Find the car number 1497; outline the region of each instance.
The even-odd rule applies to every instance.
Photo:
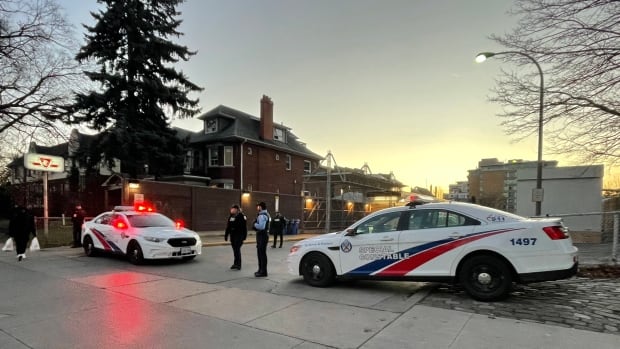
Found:
[[[537,238],[520,238],[514,239],[514,238],[509,240],[513,246],[532,246],[536,244]]]

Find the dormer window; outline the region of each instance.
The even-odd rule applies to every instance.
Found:
[[[205,120],[205,134],[207,134],[214,133],[218,131],[218,124],[217,119],[207,119],[209,120]]]
[[[286,143],[285,135],[285,131],[283,129],[279,128],[274,128],[273,132],[273,136],[274,140],[281,142]]]

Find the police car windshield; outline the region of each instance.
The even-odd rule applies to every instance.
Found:
[[[151,214],[147,215],[127,215],[130,225],[137,228],[156,227],[175,227],[175,223],[170,219],[162,215],[158,214]]]

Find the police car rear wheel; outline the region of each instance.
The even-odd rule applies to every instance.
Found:
[[[306,282],[312,286],[319,287],[325,287],[332,283],[335,277],[335,272],[333,266],[328,258],[322,254],[318,253],[312,253],[303,258],[302,263],[302,274]]]
[[[144,260],[143,253],[138,243],[134,242],[135,243],[131,243],[128,249],[127,254],[129,260],[132,264],[139,265],[144,263]]]
[[[97,255],[97,251],[95,247],[92,239],[90,236],[86,236],[83,241],[83,248],[86,256],[91,257],[93,257]]]
[[[512,283],[512,275],[509,268],[504,261],[496,257],[488,255],[473,256],[465,261],[460,271],[459,280],[462,285],[470,296],[475,299],[481,301],[487,301],[500,300],[508,296]]]

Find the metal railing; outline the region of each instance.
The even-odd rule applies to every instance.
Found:
[[[543,218],[554,217],[563,218],[576,217],[597,216],[601,216],[600,231],[602,242],[610,242],[605,238],[609,235],[611,235],[611,262],[618,262],[618,250],[620,223],[620,211],[607,211],[605,212],[594,212],[576,213],[554,214],[547,214],[542,217],[533,217],[536,218]],[[569,229],[571,228],[569,224]]]

